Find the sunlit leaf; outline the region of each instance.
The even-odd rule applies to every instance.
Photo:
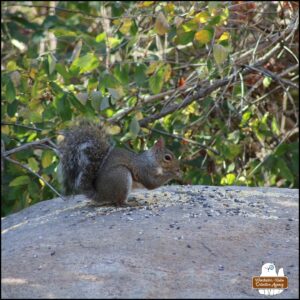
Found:
[[[211,16],[207,13],[209,12],[202,11],[204,12],[201,12],[195,15],[194,20],[199,23],[204,23],[208,22],[208,21],[210,17]]]
[[[112,126],[108,126],[106,129],[106,132],[110,135],[115,135],[120,133],[121,132],[121,128],[119,126],[115,125],[110,125]]]
[[[210,32],[211,31],[205,30],[201,30],[196,33],[194,39],[204,44],[206,44],[211,41],[212,36]]]
[[[48,150],[44,151],[43,152],[42,157],[42,161],[41,161],[43,169],[44,168],[46,168],[51,165],[53,157],[53,152],[47,151]]]
[[[103,32],[101,33],[98,35],[97,35],[95,39],[97,43],[98,42],[99,43],[105,41],[106,37],[106,34],[107,33]]]
[[[219,42],[225,40],[229,40],[230,36],[230,33],[226,31],[225,32],[224,31],[218,40]]]
[[[9,186],[11,187],[23,185],[27,184],[31,181],[30,180],[29,176],[25,175],[17,177],[10,182]]]
[[[138,3],[138,7],[143,8],[149,7],[149,6],[153,5],[155,1],[143,1]]]
[[[123,33],[125,35],[129,33],[132,23],[132,20],[128,18],[125,18],[123,21],[123,23],[120,29],[119,29],[121,33]]]
[[[99,66],[99,61],[97,57],[92,53],[87,53],[87,54],[78,58],[74,60],[70,68],[70,70],[71,70],[77,67],[80,69],[80,73],[90,72]]]
[[[31,169],[36,172],[39,170],[39,164],[36,160],[36,159],[32,157],[28,159],[28,164]]]
[[[147,75],[150,75],[157,71],[159,67],[160,68],[161,67],[163,63],[160,61],[154,61],[153,63],[152,61],[148,68],[146,72]]]
[[[277,118],[273,116],[271,125],[273,133],[277,135],[281,134],[280,133],[280,129],[276,119]]]
[[[160,92],[163,86],[164,80],[164,72],[163,68],[160,68],[155,74],[150,77],[149,82],[149,86],[153,94],[156,94]]]
[[[267,88],[269,87],[272,82],[272,78],[267,76],[265,78],[264,76],[263,83],[264,87]]]
[[[107,38],[108,46],[111,48],[113,48],[118,46],[121,42],[121,40],[117,38],[113,37],[109,37]]]

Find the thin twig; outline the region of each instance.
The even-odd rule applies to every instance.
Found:
[[[5,122],[1,122],[1,125],[4,125],[15,126],[24,128],[36,131],[41,131],[44,130],[39,128],[33,127],[32,127],[16,123]]]
[[[57,147],[50,139],[46,138],[41,140],[28,143],[4,152],[3,154],[2,152],[2,156],[8,156],[12,154],[28,148],[35,146],[41,146],[41,145],[49,143],[53,148],[51,149],[57,153]]]
[[[202,144],[190,139],[185,138],[181,136],[173,134],[160,130],[152,128],[150,128],[146,127],[150,130],[161,134],[182,140],[190,143],[193,144],[197,145],[210,151],[217,155],[221,155],[220,154],[217,150],[213,149],[210,147]]]
[[[36,176],[41,180],[55,193],[63,200],[65,201],[66,199],[51,185],[42,177],[37,173],[35,172],[30,168],[25,165],[24,165],[17,161],[8,157],[3,157],[7,160],[25,169],[30,172]]]

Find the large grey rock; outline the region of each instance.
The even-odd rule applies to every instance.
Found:
[[[171,186],[151,191],[138,192],[134,196],[142,206],[121,208],[103,207],[94,207],[82,196],[77,196],[65,201],[58,199],[45,201],[2,219],[2,285],[1,290],[3,298],[168,298],[243,298],[264,297],[251,287],[251,277],[260,275],[262,264],[269,262],[275,263],[277,270],[282,267],[289,280],[289,288],[273,298],[295,298],[299,297],[298,240],[299,211],[298,190],[270,188],[220,187],[194,186]]]

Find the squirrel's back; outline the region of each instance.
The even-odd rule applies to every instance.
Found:
[[[110,147],[105,131],[101,126],[86,121],[82,121],[79,125],[74,127],[66,132],[64,139],[59,145],[60,159],[60,165],[59,167],[61,180],[65,194],[69,194],[74,191],[81,192],[89,192],[94,189],[93,184],[96,178],[98,169],[109,151]]]

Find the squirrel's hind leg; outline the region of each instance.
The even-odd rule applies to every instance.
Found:
[[[96,193],[97,197],[96,201],[102,203],[111,203],[117,206],[126,206],[126,201],[128,196],[131,191],[132,185],[132,176],[130,171],[126,167],[118,166],[108,171],[109,172],[102,171],[100,176],[97,178],[96,187]]]

